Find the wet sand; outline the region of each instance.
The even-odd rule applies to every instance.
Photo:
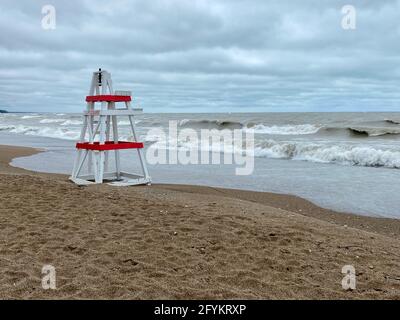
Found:
[[[66,176],[36,173],[8,166],[12,158],[33,154],[37,150],[26,148],[0,146],[0,270],[2,277],[0,284],[0,298],[32,299],[39,298],[73,299],[78,298],[109,299],[237,299],[361,299],[400,299],[400,220],[363,217],[324,209],[298,197],[266,193],[180,185],[160,185],[120,188],[105,185],[80,187],[69,182]],[[43,290],[41,284],[41,270],[46,263],[56,267],[57,290]],[[350,292],[342,289],[342,266],[354,265],[357,275],[357,289]]]

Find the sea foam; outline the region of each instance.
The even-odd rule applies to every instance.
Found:
[[[372,167],[400,168],[400,151],[396,150],[375,148],[371,146],[344,144],[333,145],[325,144],[301,142],[287,142],[268,140],[256,144],[255,155],[259,157],[276,158],[282,159],[301,160],[325,163],[335,163],[345,165],[352,165]]]

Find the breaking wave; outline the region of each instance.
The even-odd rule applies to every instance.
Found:
[[[78,140],[80,133],[79,129],[59,128],[43,127],[39,127],[19,125],[6,125],[4,126],[0,126],[0,131],[7,131],[11,133],[15,133],[20,134],[36,136],[54,138],[72,140]]]
[[[387,119],[383,120],[387,123],[393,124],[400,125],[400,120]]]
[[[377,149],[370,146],[338,145],[330,145],[313,143],[299,142],[277,142],[273,140],[267,140],[256,145],[255,152],[255,156],[261,157],[285,159],[301,160],[324,163],[335,163],[345,165],[351,165],[373,167],[400,168],[400,150],[391,150]]]
[[[400,134],[400,129],[394,128],[364,127],[349,127],[348,130],[352,133],[358,135],[365,135],[370,137],[374,137],[388,135],[396,135]]]
[[[216,120],[186,119],[178,121],[179,128],[191,128],[198,131],[202,129],[215,129],[219,130],[228,129],[242,129],[245,133],[251,128],[255,133],[255,156],[259,157],[307,161],[371,167],[400,168],[400,147],[396,146],[400,133],[400,121],[389,119],[381,119],[365,122],[356,123],[352,120],[345,123],[333,122],[327,122],[320,124],[308,124],[306,119],[303,124],[293,124],[293,122],[278,124],[268,124],[268,118],[263,123],[262,119],[257,120],[247,118],[241,121],[227,120]],[[21,119],[30,119],[30,120],[10,123],[10,119],[3,117],[0,131],[35,136],[72,140],[76,140],[79,138],[82,121],[75,116],[57,118],[50,115],[42,115],[31,114],[22,116],[18,115]],[[156,122],[168,134],[168,126],[164,119],[160,120],[150,118],[151,121],[135,120],[136,124],[142,121],[142,131],[138,133],[144,135],[148,146],[156,143],[163,144],[159,137],[145,135],[147,130],[155,127]],[[120,133],[123,139],[132,139],[129,128],[129,121],[123,120],[118,122],[122,127]],[[176,147],[188,150],[199,146],[192,145],[191,141],[179,141]],[[241,150],[234,150],[231,152],[241,152]],[[386,142],[378,145],[378,142]],[[228,147],[223,150],[229,150],[229,145]],[[218,152],[218,148],[213,150]],[[283,139],[286,141],[277,141]]]
[[[303,135],[314,134],[318,132],[321,128],[320,126],[309,124],[295,125],[273,126],[267,126],[260,124],[259,124],[252,127],[251,128],[252,130],[253,128],[255,133],[259,133],[277,135]]]
[[[41,116],[39,115],[24,115],[26,116],[22,116],[21,119],[29,119],[38,118]]]
[[[58,123],[66,121],[66,119],[49,119],[45,118],[47,119],[43,119],[38,122],[45,124],[52,123]]]
[[[186,119],[179,121],[178,125],[181,127],[197,129],[220,129],[218,130],[227,129],[253,129],[255,133],[265,134],[282,135],[294,135],[313,134],[318,132],[321,127],[316,125],[310,124],[288,125],[276,126],[278,125],[268,126],[264,124],[250,123],[246,123],[234,121],[220,120],[197,120]]]
[[[199,120],[183,119],[178,122],[178,126],[187,128],[200,129],[239,129],[243,128],[244,125],[240,122],[233,121],[217,120]]]
[[[322,163],[332,163],[342,165],[346,165],[372,167],[380,167],[400,169],[400,148],[386,146],[382,148],[371,146],[357,144],[343,143],[337,144],[318,142],[313,143],[305,141],[278,141],[270,139],[256,142],[254,148],[254,157],[293,160],[298,160]],[[156,135],[146,135],[145,141],[161,149],[176,149],[184,151],[191,150],[211,151],[216,152],[224,151],[229,153],[245,151],[245,142],[243,141],[242,149],[238,150],[236,145],[228,144],[221,142],[211,145],[208,141],[204,144],[199,140],[191,141],[178,139],[175,144],[168,141],[168,137],[160,136]]]
[[[67,120],[65,121],[60,125],[65,126],[71,125],[74,126],[78,126],[82,125],[82,121],[80,120]]]
[[[396,126],[396,124],[400,124],[400,121],[389,119],[377,121],[364,126],[351,126],[347,127],[322,125],[318,124],[297,124],[275,125],[267,125],[263,123],[243,122],[224,120],[201,120],[185,119],[178,122],[179,127],[198,129],[216,129],[220,130],[227,129],[242,129],[244,130],[253,129],[255,134],[284,135],[310,135],[317,134],[321,135],[350,134],[362,137],[376,137],[390,135],[400,135],[400,127]]]

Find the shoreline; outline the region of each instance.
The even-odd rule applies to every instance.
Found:
[[[345,226],[393,237],[400,239],[400,219],[366,216],[355,213],[337,211],[321,207],[306,199],[294,195],[257,191],[223,188],[193,185],[171,184],[153,184],[152,188],[171,190],[173,191],[209,195],[216,193],[221,196],[249,201],[260,204],[264,204],[279,209],[285,210],[332,223],[341,226]],[[56,178],[67,181],[67,175],[62,174],[38,172],[12,166],[9,163],[15,158],[29,156],[33,155],[39,152],[47,152],[44,150],[27,147],[20,147],[9,145],[0,145],[0,173],[24,173]]]
[[[0,284],[0,299],[400,299],[400,283],[398,269],[400,258],[399,221],[392,219],[363,217],[320,208],[308,201],[294,196],[186,185],[157,185],[120,188],[104,185],[80,187],[67,180],[65,175],[38,173],[8,166],[11,159],[20,156],[28,156],[39,150],[22,147],[0,146],[0,215],[2,219],[0,226],[0,273],[5,277]],[[355,266],[357,278],[357,290],[346,291],[341,287],[342,267],[349,264]],[[57,290],[45,290],[41,288],[42,267],[49,264],[57,269]]]

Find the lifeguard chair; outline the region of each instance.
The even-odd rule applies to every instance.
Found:
[[[149,176],[143,152],[143,143],[137,141],[137,137],[135,129],[134,115],[139,111],[131,108],[131,91],[113,91],[111,76],[109,72],[99,69],[99,71],[93,73],[89,95],[86,97],[87,107],[84,113],[83,125],[79,141],[76,144],[77,154],[70,180],[79,185],[98,184],[106,181],[113,185],[122,186],[145,184],[151,184],[151,177]],[[121,171],[120,158],[120,149],[136,149],[142,170],[142,175]],[[118,118],[116,118],[122,116],[128,117],[131,130],[134,141],[120,141],[118,137]],[[110,171],[110,152],[114,152],[115,164],[115,170]],[[85,161],[87,164],[87,174],[81,174]],[[116,108],[116,103],[124,103],[124,108]],[[96,103],[102,104],[100,109],[95,108]]]

